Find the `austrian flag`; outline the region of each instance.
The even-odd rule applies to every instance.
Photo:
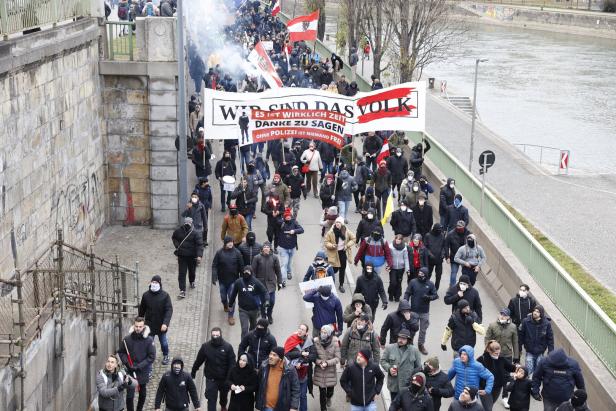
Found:
[[[300,16],[294,19],[288,21],[287,26],[289,34],[289,38],[291,42],[303,41],[315,41],[317,37],[317,32],[319,16],[319,10],[317,10],[308,16]]]
[[[281,10],[281,0],[275,0],[272,6],[271,11],[271,15],[275,17]]]
[[[264,48],[262,43],[260,42],[255,45],[255,47],[249,55],[248,60],[259,69],[261,75],[272,89],[283,87],[283,84],[267,52]]]

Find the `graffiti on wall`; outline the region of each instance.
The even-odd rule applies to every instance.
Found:
[[[86,174],[76,179],[77,183],[72,183],[63,188],[53,196],[52,203],[52,221],[55,221],[55,228],[58,229],[62,228],[67,231],[80,234],[85,232],[91,220],[93,213],[102,212],[101,201],[101,197],[103,190],[101,186],[101,179],[96,171],[89,174]]]

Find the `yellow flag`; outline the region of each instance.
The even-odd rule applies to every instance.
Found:
[[[382,217],[381,222],[381,223],[384,227],[386,223],[388,218],[390,217],[394,210],[394,208],[393,193],[390,191],[386,204],[385,210]]]

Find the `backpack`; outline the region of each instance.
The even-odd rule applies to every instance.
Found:
[[[155,15],[154,11],[154,7],[152,3],[150,2],[146,4],[146,16],[153,16]]]
[[[118,10],[118,18],[122,20],[125,19],[126,19],[128,12],[127,8],[125,7],[119,7]]]

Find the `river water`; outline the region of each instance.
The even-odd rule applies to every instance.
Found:
[[[616,173],[616,41],[612,40],[508,27],[476,24],[471,26],[468,40],[445,61],[430,65],[426,71],[439,80],[447,79],[449,95],[464,95],[472,98],[475,58],[488,58],[488,62],[479,64],[477,107],[482,121],[486,126],[512,143],[528,143],[571,150],[570,167],[591,172]],[[558,154],[551,154],[557,159]]]

